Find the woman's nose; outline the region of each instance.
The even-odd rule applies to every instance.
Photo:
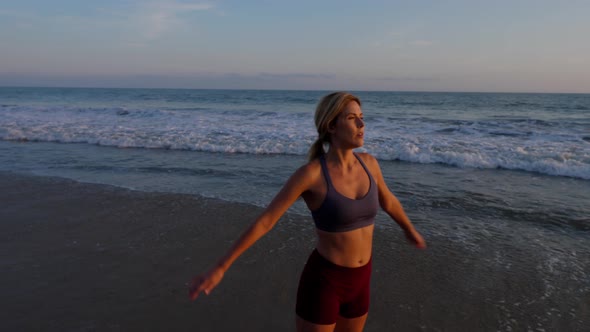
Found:
[[[357,127],[359,128],[363,128],[364,126],[364,121],[362,119],[358,118],[357,119]]]

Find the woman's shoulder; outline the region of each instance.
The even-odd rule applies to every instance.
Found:
[[[355,154],[360,157],[363,162],[368,165],[370,164],[373,165],[379,164],[376,158],[369,153],[365,152],[356,152]]]
[[[369,170],[372,174],[376,174],[376,172],[380,172],[380,168],[379,164],[377,160],[374,156],[369,153],[364,152],[360,152],[355,154],[363,161]]]
[[[301,166],[295,171],[294,176],[298,177],[312,180],[316,178],[321,174],[321,166],[319,158],[316,158],[310,161],[309,161]]]

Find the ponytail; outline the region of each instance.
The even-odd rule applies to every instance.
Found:
[[[315,140],[315,141],[310,148],[308,154],[308,160],[311,161],[325,154],[324,147],[323,149],[324,142],[319,138]]]

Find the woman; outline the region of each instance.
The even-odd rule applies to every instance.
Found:
[[[208,294],[221,280],[225,272],[240,255],[271,229],[288,208],[301,196],[312,213],[316,228],[318,239],[316,248],[311,255],[302,273],[298,290],[296,310],[297,316],[296,325],[298,331],[332,331],[337,330],[362,331],[368,313],[374,219],[379,205],[391,216],[405,232],[407,238],[420,248],[425,248],[425,242],[419,233],[415,230],[396,197],[388,189],[376,159],[367,153],[354,153],[353,149],[363,146],[365,129],[360,99],[343,91],[326,95],[318,104],[315,114],[315,123],[319,137],[310,149],[309,162],[294,173],[264,211],[241,237],[210,271],[193,279],[189,295],[193,300],[202,292]],[[328,153],[323,150],[324,143],[329,145]]]

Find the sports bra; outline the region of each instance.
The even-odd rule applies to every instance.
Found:
[[[320,161],[322,169],[327,185],[327,191],[324,200],[319,208],[312,212],[313,219],[317,228],[323,231],[332,232],[343,232],[353,230],[373,224],[377,213],[379,204],[377,186],[374,180],[363,161],[355,154],[354,154],[369,177],[370,185],[369,189],[365,196],[359,199],[352,199],[342,195],[336,191],[333,185],[329,174],[324,156],[320,156]]]

